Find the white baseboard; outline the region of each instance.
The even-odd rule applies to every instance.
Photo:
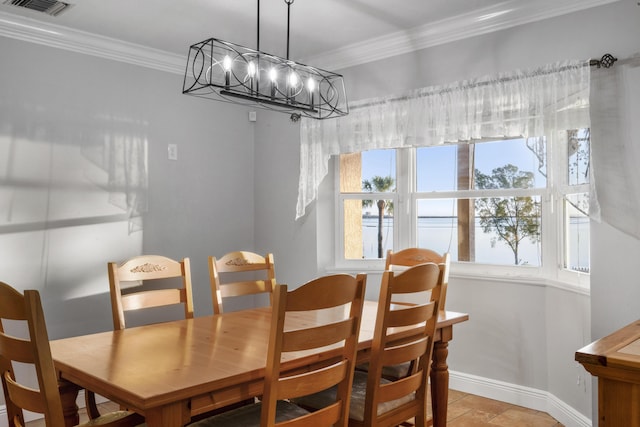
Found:
[[[450,381],[449,385],[452,389],[485,397],[532,409],[546,412],[567,427],[592,427],[592,420],[588,418],[549,392],[468,374],[450,371]]]
[[[0,405],[0,427],[8,427],[8,422],[6,405]],[[25,418],[25,422],[30,422],[42,418],[42,415],[26,411],[24,412]],[[86,406],[85,403],[84,390],[80,390],[76,402],[79,408],[83,408]],[[103,396],[96,395],[96,403],[102,403],[108,400],[102,397]]]
[[[468,374],[450,371],[450,388],[457,390],[537,410],[547,412],[566,427],[592,427],[591,420],[548,392]],[[0,409],[0,427],[8,427],[6,411],[6,406],[2,405]],[[85,404],[84,399],[84,390],[81,390],[78,396],[77,403],[79,408],[83,408]],[[37,414],[25,413],[26,421],[31,421],[41,417]],[[100,396],[96,396],[98,403],[107,401]]]

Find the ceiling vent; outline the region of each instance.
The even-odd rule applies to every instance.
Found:
[[[71,4],[55,0],[5,0],[3,4],[8,4],[44,13],[52,16],[56,16],[71,6]]]

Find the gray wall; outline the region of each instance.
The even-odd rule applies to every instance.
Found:
[[[297,222],[294,221],[298,187],[299,165],[299,124],[291,121],[288,115],[259,109],[257,116],[255,151],[256,164],[255,175],[255,247],[260,253],[273,252],[277,281],[294,288],[317,276],[317,252],[315,244],[316,238],[316,213],[312,212]]]
[[[196,314],[212,313],[206,257],[241,248],[254,249],[254,124],[248,121],[245,109],[182,95],[180,76],[0,37],[0,77],[0,270],[0,279],[20,289],[36,288],[42,291],[50,336],[54,338],[112,329],[106,263],[143,253],[156,253],[176,258],[191,257]],[[144,219],[144,231],[130,233],[124,210],[109,203],[109,194],[105,187],[108,174],[84,155],[99,150],[105,139],[122,134],[148,140],[149,180],[149,207]],[[178,161],[167,160],[168,143],[178,144]]]

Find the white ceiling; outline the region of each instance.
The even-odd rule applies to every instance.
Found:
[[[355,0],[295,0],[291,7],[290,59],[327,68],[339,68],[404,52],[601,5],[618,0]],[[113,44],[125,41],[129,50],[145,46],[176,56],[186,57],[189,45],[212,37],[256,48],[257,0],[64,0],[74,5],[56,17],[6,4],[0,4],[0,35],[44,43],[48,39],[55,39],[55,47],[83,37],[84,43]],[[260,23],[260,50],[280,56],[286,56],[287,5],[283,0],[261,0]]]

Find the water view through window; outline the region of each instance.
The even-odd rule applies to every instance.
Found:
[[[341,156],[340,173],[344,259],[383,259],[388,250],[398,250],[408,245],[397,242],[407,242],[442,253],[449,252],[454,261],[501,265],[542,266],[542,214],[547,186],[546,141],[540,138],[533,141],[522,139],[399,150],[375,150]],[[567,197],[564,209],[564,231],[565,269],[589,272],[589,236],[588,197]],[[575,153],[580,153],[584,160],[588,135],[568,153],[570,172],[578,171],[584,176],[583,160],[575,161]],[[403,174],[397,174],[396,168],[400,168]]]

